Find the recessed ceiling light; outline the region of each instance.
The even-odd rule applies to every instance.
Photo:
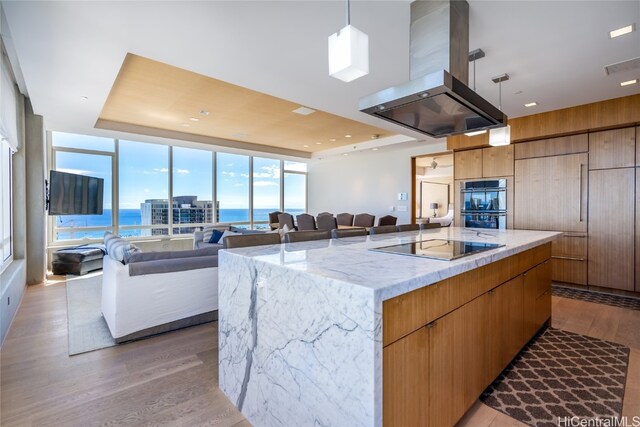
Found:
[[[626,81],[620,83],[620,86],[626,86],[630,85],[635,84],[638,82],[638,79],[635,79]]]
[[[322,145],[322,142],[316,142],[316,145]]]
[[[343,156],[348,156],[348,153],[343,153]]]
[[[316,112],[317,111],[310,108],[302,106],[298,108],[291,111],[294,113],[299,114],[305,116],[309,115]]]
[[[205,110],[200,110],[199,113],[200,114],[204,116],[208,116],[209,115],[209,111]]]
[[[191,117],[190,116],[189,120],[194,122],[198,122],[200,120],[199,118]]]
[[[523,105],[526,107],[531,107],[539,105],[536,103],[538,102],[533,101],[535,102],[530,102]]]
[[[185,127],[189,127],[190,125],[187,123],[182,123],[181,126]]]
[[[347,134],[343,136],[346,138],[350,138],[353,136],[349,134]]]
[[[614,38],[633,32],[635,29],[635,24],[631,24],[624,27],[614,30],[610,31],[609,36],[610,34],[610,38]]]
[[[372,148],[372,151],[377,151],[380,149],[378,148]]]
[[[466,136],[474,136],[486,133],[487,131],[486,129],[484,130],[475,131],[471,132],[465,133]]]
[[[307,144],[303,145],[304,148],[308,148],[309,146],[310,145],[305,145]]]
[[[371,139],[377,139],[381,136],[378,134],[373,134],[372,136],[371,134]]]
[[[334,142],[337,140],[334,138],[329,139],[330,142]]]
[[[82,96],[81,99],[84,100],[88,100],[88,97],[86,96]]]

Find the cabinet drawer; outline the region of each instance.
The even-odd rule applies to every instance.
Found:
[[[579,258],[575,260],[566,258],[552,258],[552,281],[578,284],[583,285],[587,285],[587,263],[586,259],[582,260]]]
[[[587,260],[587,237],[586,233],[564,233],[553,242],[552,247],[552,257],[560,257],[577,258],[583,260]]]

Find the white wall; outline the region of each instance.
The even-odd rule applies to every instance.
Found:
[[[411,189],[412,181],[416,179],[411,173],[411,158],[420,155],[446,151],[446,139],[435,142],[419,142],[403,144],[403,148],[385,147],[377,151],[370,150],[322,160],[315,160],[309,163],[308,188],[309,192],[308,207],[309,213],[315,215],[320,212],[327,211],[335,214],[346,212],[355,214],[366,212],[376,216],[376,226],[378,217],[390,214],[398,217],[398,224],[411,223]],[[401,191],[408,194],[408,200],[398,201],[398,195]],[[405,206],[407,211],[397,211],[398,206]],[[390,213],[389,206],[394,206],[395,210]]]

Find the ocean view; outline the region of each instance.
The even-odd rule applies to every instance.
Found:
[[[56,217],[57,227],[110,227],[112,223],[112,211],[109,209],[103,209],[103,215],[76,215],[60,216]],[[219,223],[244,222],[249,223],[249,209],[219,209]],[[142,217],[140,209],[121,209],[119,212],[119,222],[120,226],[129,226],[142,225]],[[56,236],[57,240],[65,240],[85,238],[100,238],[104,235],[104,231],[88,231],[79,230],[71,232],[58,232]],[[276,208],[268,209],[254,209],[254,221],[268,221],[268,213],[279,210]],[[141,229],[131,229],[129,230],[120,230],[119,234],[124,237],[135,237],[143,235]],[[294,216],[305,212],[301,209],[291,209],[286,211]],[[192,231],[184,224],[180,224],[181,233],[189,233]],[[178,224],[174,224],[174,228],[177,231]]]

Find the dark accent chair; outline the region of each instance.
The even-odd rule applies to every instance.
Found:
[[[333,214],[329,212],[322,212],[316,215],[318,216],[316,217],[320,216],[324,216],[326,215],[333,216]]]
[[[223,243],[223,249],[229,249],[264,245],[273,245],[282,243],[281,242],[279,233],[263,233],[259,234],[245,234],[225,237]]]
[[[379,218],[378,226],[396,225],[397,221],[397,217],[390,215],[386,215],[384,216]]]
[[[334,238],[357,237],[355,236],[365,236],[368,234],[366,228],[351,228],[347,229],[335,229],[331,230],[331,237]]]
[[[317,230],[315,218],[311,215],[305,213],[296,216],[296,220],[298,225],[298,230],[302,231]]]
[[[433,229],[442,228],[442,225],[439,223],[423,223],[425,224],[421,224],[422,229]]]
[[[275,212],[271,212],[268,214],[270,226],[271,230],[274,230],[278,228],[278,222],[279,224],[278,215],[284,213],[279,211],[273,211]]]
[[[332,230],[337,228],[337,221],[335,217],[331,215],[320,215],[316,217],[317,224],[317,228],[320,230]]]
[[[353,223],[353,226],[360,227],[373,227],[374,225],[375,220],[375,216],[369,214],[363,213],[364,214],[359,214],[355,215]]]
[[[413,231],[417,231],[421,229],[419,224],[402,224],[396,226],[398,230],[398,232]]]
[[[290,230],[294,230],[295,229],[293,217],[291,214],[286,213],[282,213],[278,215],[278,220],[279,226],[278,228],[282,229],[286,224]]]
[[[285,234],[285,243],[292,243],[308,241],[322,240],[326,239],[330,239],[331,235],[330,230],[316,230],[312,231],[295,231],[289,232]]]
[[[341,213],[336,216],[338,226],[352,226],[353,224],[354,216],[353,214],[345,213]]]
[[[394,225],[387,225],[383,226],[371,227],[368,232],[372,235],[378,234],[393,233],[397,232],[398,231],[396,226]]]

